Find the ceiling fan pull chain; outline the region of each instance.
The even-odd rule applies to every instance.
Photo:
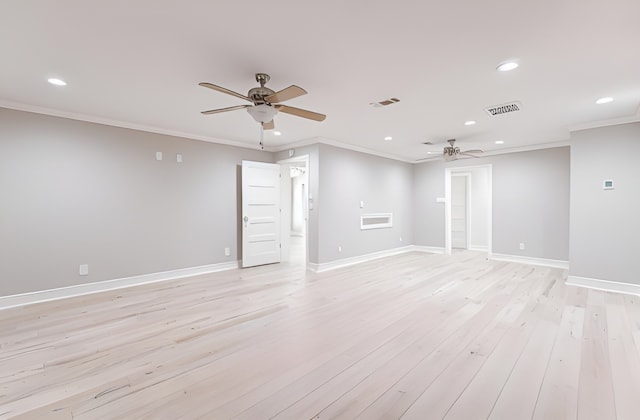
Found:
[[[263,140],[264,136],[264,124],[262,121],[260,124],[260,143],[261,150],[264,150]]]

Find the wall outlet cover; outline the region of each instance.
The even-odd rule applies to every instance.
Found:
[[[81,264],[79,267],[79,274],[80,276],[84,276],[88,275],[89,271],[88,264]]]

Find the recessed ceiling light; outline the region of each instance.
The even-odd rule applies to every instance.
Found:
[[[476,123],[476,121],[470,120],[466,121],[465,121],[464,125],[467,126],[475,125]]]
[[[51,84],[58,86],[66,86],[67,84],[66,82],[60,79],[56,78],[49,78],[48,81]]]
[[[596,102],[596,104],[604,104],[609,103],[613,101],[613,98],[611,97],[601,97],[603,98],[599,98]]]
[[[387,136],[383,138],[385,139],[383,140],[387,141],[391,141],[393,138],[391,136]]]
[[[505,72],[513,70],[519,66],[518,62],[512,61],[507,61],[498,65],[496,69],[501,72]]]
[[[504,144],[504,141],[500,140],[496,140],[498,141],[495,141],[495,144],[501,145],[499,144]]]
[[[273,135],[276,136],[281,136],[282,133],[279,131],[273,131]]]

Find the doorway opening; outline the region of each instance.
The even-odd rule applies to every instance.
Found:
[[[281,245],[281,261],[294,265],[306,266],[308,259],[308,202],[309,180],[309,158],[307,154],[297,157],[276,162],[281,165]]]
[[[453,249],[466,249],[475,251],[486,252],[491,256],[492,248],[492,165],[487,165],[448,168],[445,169],[445,252],[450,255]]]

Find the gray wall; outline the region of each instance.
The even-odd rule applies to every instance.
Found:
[[[493,252],[497,253],[565,261],[569,260],[570,147],[564,147],[495,156],[490,159],[493,166]],[[522,241],[527,246],[524,251],[519,250],[519,245]]]
[[[640,189],[636,183],[640,180],[640,123],[629,124],[593,129],[572,133],[571,180],[571,257],[570,275],[594,279],[640,284],[640,266],[637,262],[639,246],[640,226],[638,219],[640,212]],[[615,190],[603,190],[602,185],[605,179],[614,179]]]
[[[319,194],[317,200],[319,215],[319,264],[342,259],[400,247],[412,244],[412,165],[393,160],[321,144],[320,149]],[[389,228],[360,230],[360,216],[367,213],[393,213],[393,227]],[[364,201],[364,208],[360,209],[360,201]],[[338,246],[342,246],[342,252],[338,252]]]
[[[242,159],[271,162],[288,158],[287,151],[275,154],[5,109],[0,109],[0,252],[0,296],[238,260],[239,165]],[[434,199],[444,196],[444,167],[469,166],[470,160],[447,163],[440,161],[414,165],[321,144],[296,149],[296,156],[309,155],[309,191],[314,199],[309,221],[309,260],[313,263],[325,263],[413,244],[437,247],[444,247],[444,206]],[[493,164],[493,252],[567,261],[569,250],[569,151],[568,147],[488,157],[472,161],[473,165]],[[394,226],[388,229],[360,230],[360,214],[393,212]],[[580,150],[584,169],[578,168],[578,177],[589,175],[600,149]],[[576,212],[575,235],[581,245],[588,243],[581,236],[592,218]],[[596,277],[604,275],[580,263],[573,269],[576,275]],[[637,197],[626,194],[624,204],[634,211],[638,210]],[[592,254],[576,248],[575,258],[588,264]],[[639,175],[630,162],[622,179]],[[89,276],[78,276],[78,265],[89,264]],[[631,143],[638,130],[619,136]],[[164,152],[164,161],[155,161],[156,151]],[[182,153],[184,163],[175,163],[176,153]],[[224,257],[224,247],[231,247],[232,256]],[[526,242],[526,251],[517,249],[520,242]],[[609,277],[629,279],[617,272]],[[583,192],[575,199],[587,201]]]
[[[245,149],[5,109],[0,108],[0,192],[2,199],[0,209],[0,296],[237,260],[238,236],[237,222],[238,166],[242,159],[272,162],[272,154],[257,150]],[[81,277],[78,273],[79,264],[89,264],[89,276]],[[155,161],[155,151],[163,151],[164,161]],[[231,247],[232,256],[224,257],[224,247]],[[183,154],[183,163],[176,163],[176,153]]]
[[[492,164],[493,213],[492,240],[493,253],[566,261],[569,257],[569,187],[570,155],[568,147],[556,148],[492,156],[476,159],[451,162],[435,161],[414,165],[414,244],[423,246],[445,247],[445,224],[444,205],[436,202],[436,197],[444,197],[444,168]],[[525,250],[518,249],[521,242],[525,243]]]
[[[444,204],[435,202],[438,197],[445,197],[445,184],[444,180],[445,162],[437,160],[419,164],[413,165],[413,237],[415,245],[441,248],[445,246],[445,208]]]

